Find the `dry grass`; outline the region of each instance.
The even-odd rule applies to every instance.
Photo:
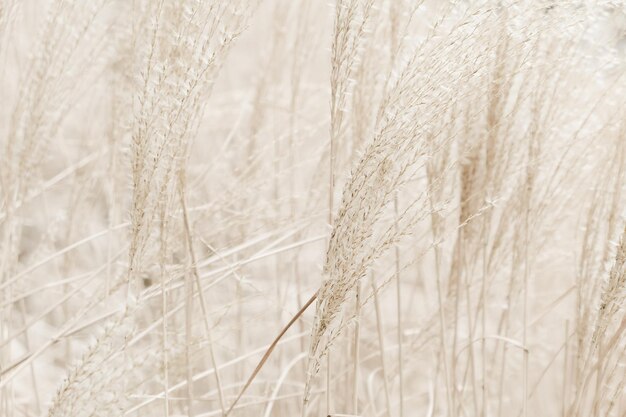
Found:
[[[612,1],[549,1],[337,0],[330,5],[312,0],[25,0],[0,0],[0,416],[369,416],[524,417],[532,415],[626,417],[626,97],[624,88],[626,4]]]

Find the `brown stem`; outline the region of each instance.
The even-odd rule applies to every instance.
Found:
[[[226,412],[224,417],[228,416],[245,392],[266,362],[280,340],[288,330],[308,308],[313,303],[317,297],[317,293],[316,291],[304,305],[292,318],[274,340],[268,348],[252,373],[244,386],[234,401]]]

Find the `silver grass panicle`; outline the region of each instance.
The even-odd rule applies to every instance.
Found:
[[[331,53],[331,67],[330,86],[331,90],[330,113],[330,141],[331,175],[333,175],[340,145],[344,143],[343,138],[348,127],[346,120],[349,113],[350,98],[354,87],[354,79],[355,73],[361,63],[364,50],[364,43],[368,36],[371,17],[374,5],[374,0],[337,0],[335,10],[335,19]],[[333,185],[331,183],[330,204],[332,214]],[[335,181],[334,177],[331,181]]]
[[[486,16],[477,11],[473,16],[464,16],[465,26],[461,20],[447,33],[442,35],[448,41],[432,38],[423,42],[406,64],[387,93],[379,109],[380,121],[376,133],[353,170],[350,179],[344,188],[342,204],[336,217],[328,248],[323,272],[324,279],[319,290],[314,323],[312,329],[305,392],[305,404],[308,400],[311,380],[318,372],[321,358],[328,349],[328,340],[334,339],[338,325],[336,317],[341,311],[349,294],[374,261],[380,256],[415,224],[429,214],[425,206],[428,190],[422,191],[399,217],[397,229],[393,224],[383,227],[383,233],[375,233],[381,226],[382,217],[395,192],[419,171],[430,156],[425,139],[441,113],[452,103],[470,93],[486,58],[482,40],[470,27],[479,26]],[[436,134],[437,152],[449,145],[450,139]]]
[[[140,59],[141,67],[137,87],[137,114],[133,122],[131,150],[132,154],[133,196],[131,212],[131,245],[129,253],[129,281],[134,292],[139,290],[138,278],[141,267],[141,259],[153,230],[158,205],[173,195],[174,177],[186,159],[189,143],[215,78],[231,45],[244,28],[249,10],[245,1],[231,2],[186,0],[178,3],[163,1],[144,3],[153,25],[144,42],[137,45],[135,53],[140,54],[146,51]]]
[[[370,22],[361,41],[363,51],[354,64],[355,68],[351,77],[353,87],[350,91],[352,101],[349,108],[350,113],[343,117],[349,116],[351,123],[351,140],[345,141],[349,147],[349,158],[344,158],[349,165],[358,159],[358,153],[362,148],[367,139],[374,134],[373,130],[376,123],[376,114],[386,86],[385,83],[390,80],[389,73],[397,68],[394,64],[399,56],[402,57],[401,49],[407,47],[406,40],[410,31],[410,25],[423,0],[409,4],[404,0],[389,2],[388,7],[384,10],[378,5],[372,6]],[[390,43],[381,45],[381,38],[390,37]],[[389,62],[389,67],[381,64],[385,62]]]
[[[118,416],[123,416],[129,403],[125,389],[133,371],[146,356],[137,354],[130,363],[121,353],[134,330],[131,316],[124,314],[108,323],[101,334],[79,362],[68,375],[58,390],[48,411],[48,417],[91,416],[103,417]]]
[[[384,87],[382,73],[380,63],[387,59],[387,51],[380,47],[380,39],[385,35],[384,31],[385,27],[381,12],[374,7],[371,12],[370,23],[368,31],[372,33],[362,39],[363,52],[359,58],[354,64],[354,69],[351,77],[353,86],[350,91],[351,99],[349,114],[344,114],[344,118],[349,115],[351,139],[346,141],[346,146],[350,146],[345,161],[349,166],[359,158],[358,153],[368,138],[373,135],[377,105],[381,99]]]
[[[162,355],[167,353],[172,369],[184,369],[178,363],[184,363],[186,346],[182,346],[174,341],[162,352],[159,345],[137,346],[141,350],[141,354],[125,355],[126,350],[138,344],[146,330],[140,328],[135,318],[149,307],[144,303],[137,303],[108,322],[80,360],[72,368],[58,389],[48,410],[48,417],[71,417],[95,416],[99,417],[124,416],[131,410],[141,407],[142,403],[135,405],[136,401],[132,397],[140,386],[142,390],[160,386],[159,381],[164,370],[162,366]],[[193,344],[200,344],[202,340],[193,340]],[[176,376],[176,371],[170,370],[171,376]]]

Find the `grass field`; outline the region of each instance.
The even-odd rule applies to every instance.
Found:
[[[626,417],[626,4],[620,1],[474,0],[143,0],[0,0],[0,417],[166,416],[557,417]]]

